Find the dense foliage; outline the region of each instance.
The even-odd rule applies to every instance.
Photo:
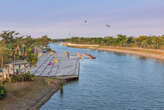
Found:
[[[6,97],[7,93],[6,88],[5,90],[4,86],[0,85],[0,100],[1,100]]]
[[[164,35],[162,36],[146,36],[132,37],[128,37],[125,35],[119,35],[116,37],[112,37],[110,36],[101,38],[103,37],[94,38],[74,37],[73,37],[69,39],[66,39],[65,41],[73,43],[88,44],[96,44],[108,46],[114,46],[127,47],[131,47],[148,48],[156,48],[154,49],[164,48]]]

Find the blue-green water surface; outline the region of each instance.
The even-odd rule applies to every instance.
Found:
[[[64,47],[59,45],[58,46],[54,46],[50,44],[51,48],[55,49],[57,52],[60,51],[81,52],[82,53],[86,52],[96,56],[96,60],[92,60],[86,59],[81,61],[80,76],[79,80],[68,84],[64,86],[64,90],[63,94],[59,91],[53,95],[47,103],[41,107],[41,110],[164,110],[164,63],[151,59],[142,58],[142,57],[133,56],[126,54],[121,54],[109,52],[97,51],[90,50],[84,49],[80,49]]]

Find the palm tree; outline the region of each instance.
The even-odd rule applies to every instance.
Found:
[[[16,33],[15,31],[3,31],[0,35],[0,36],[2,39],[2,41],[3,39],[5,43],[9,43],[13,41],[15,36],[16,36],[20,33]]]

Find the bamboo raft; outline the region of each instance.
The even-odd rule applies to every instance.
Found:
[[[91,59],[96,59],[96,57],[91,55],[92,54],[85,53],[83,53]]]

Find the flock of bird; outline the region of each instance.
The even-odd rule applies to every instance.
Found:
[[[105,25],[107,28],[111,28],[111,25],[107,24]],[[88,20],[84,20],[84,23],[87,24],[88,22]],[[67,34],[70,36],[71,36],[71,33]]]
[[[108,28],[110,28],[112,26],[108,24],[104,25]],[[88,21],[86,20],[84,20],[84,23],[88,23]]]

